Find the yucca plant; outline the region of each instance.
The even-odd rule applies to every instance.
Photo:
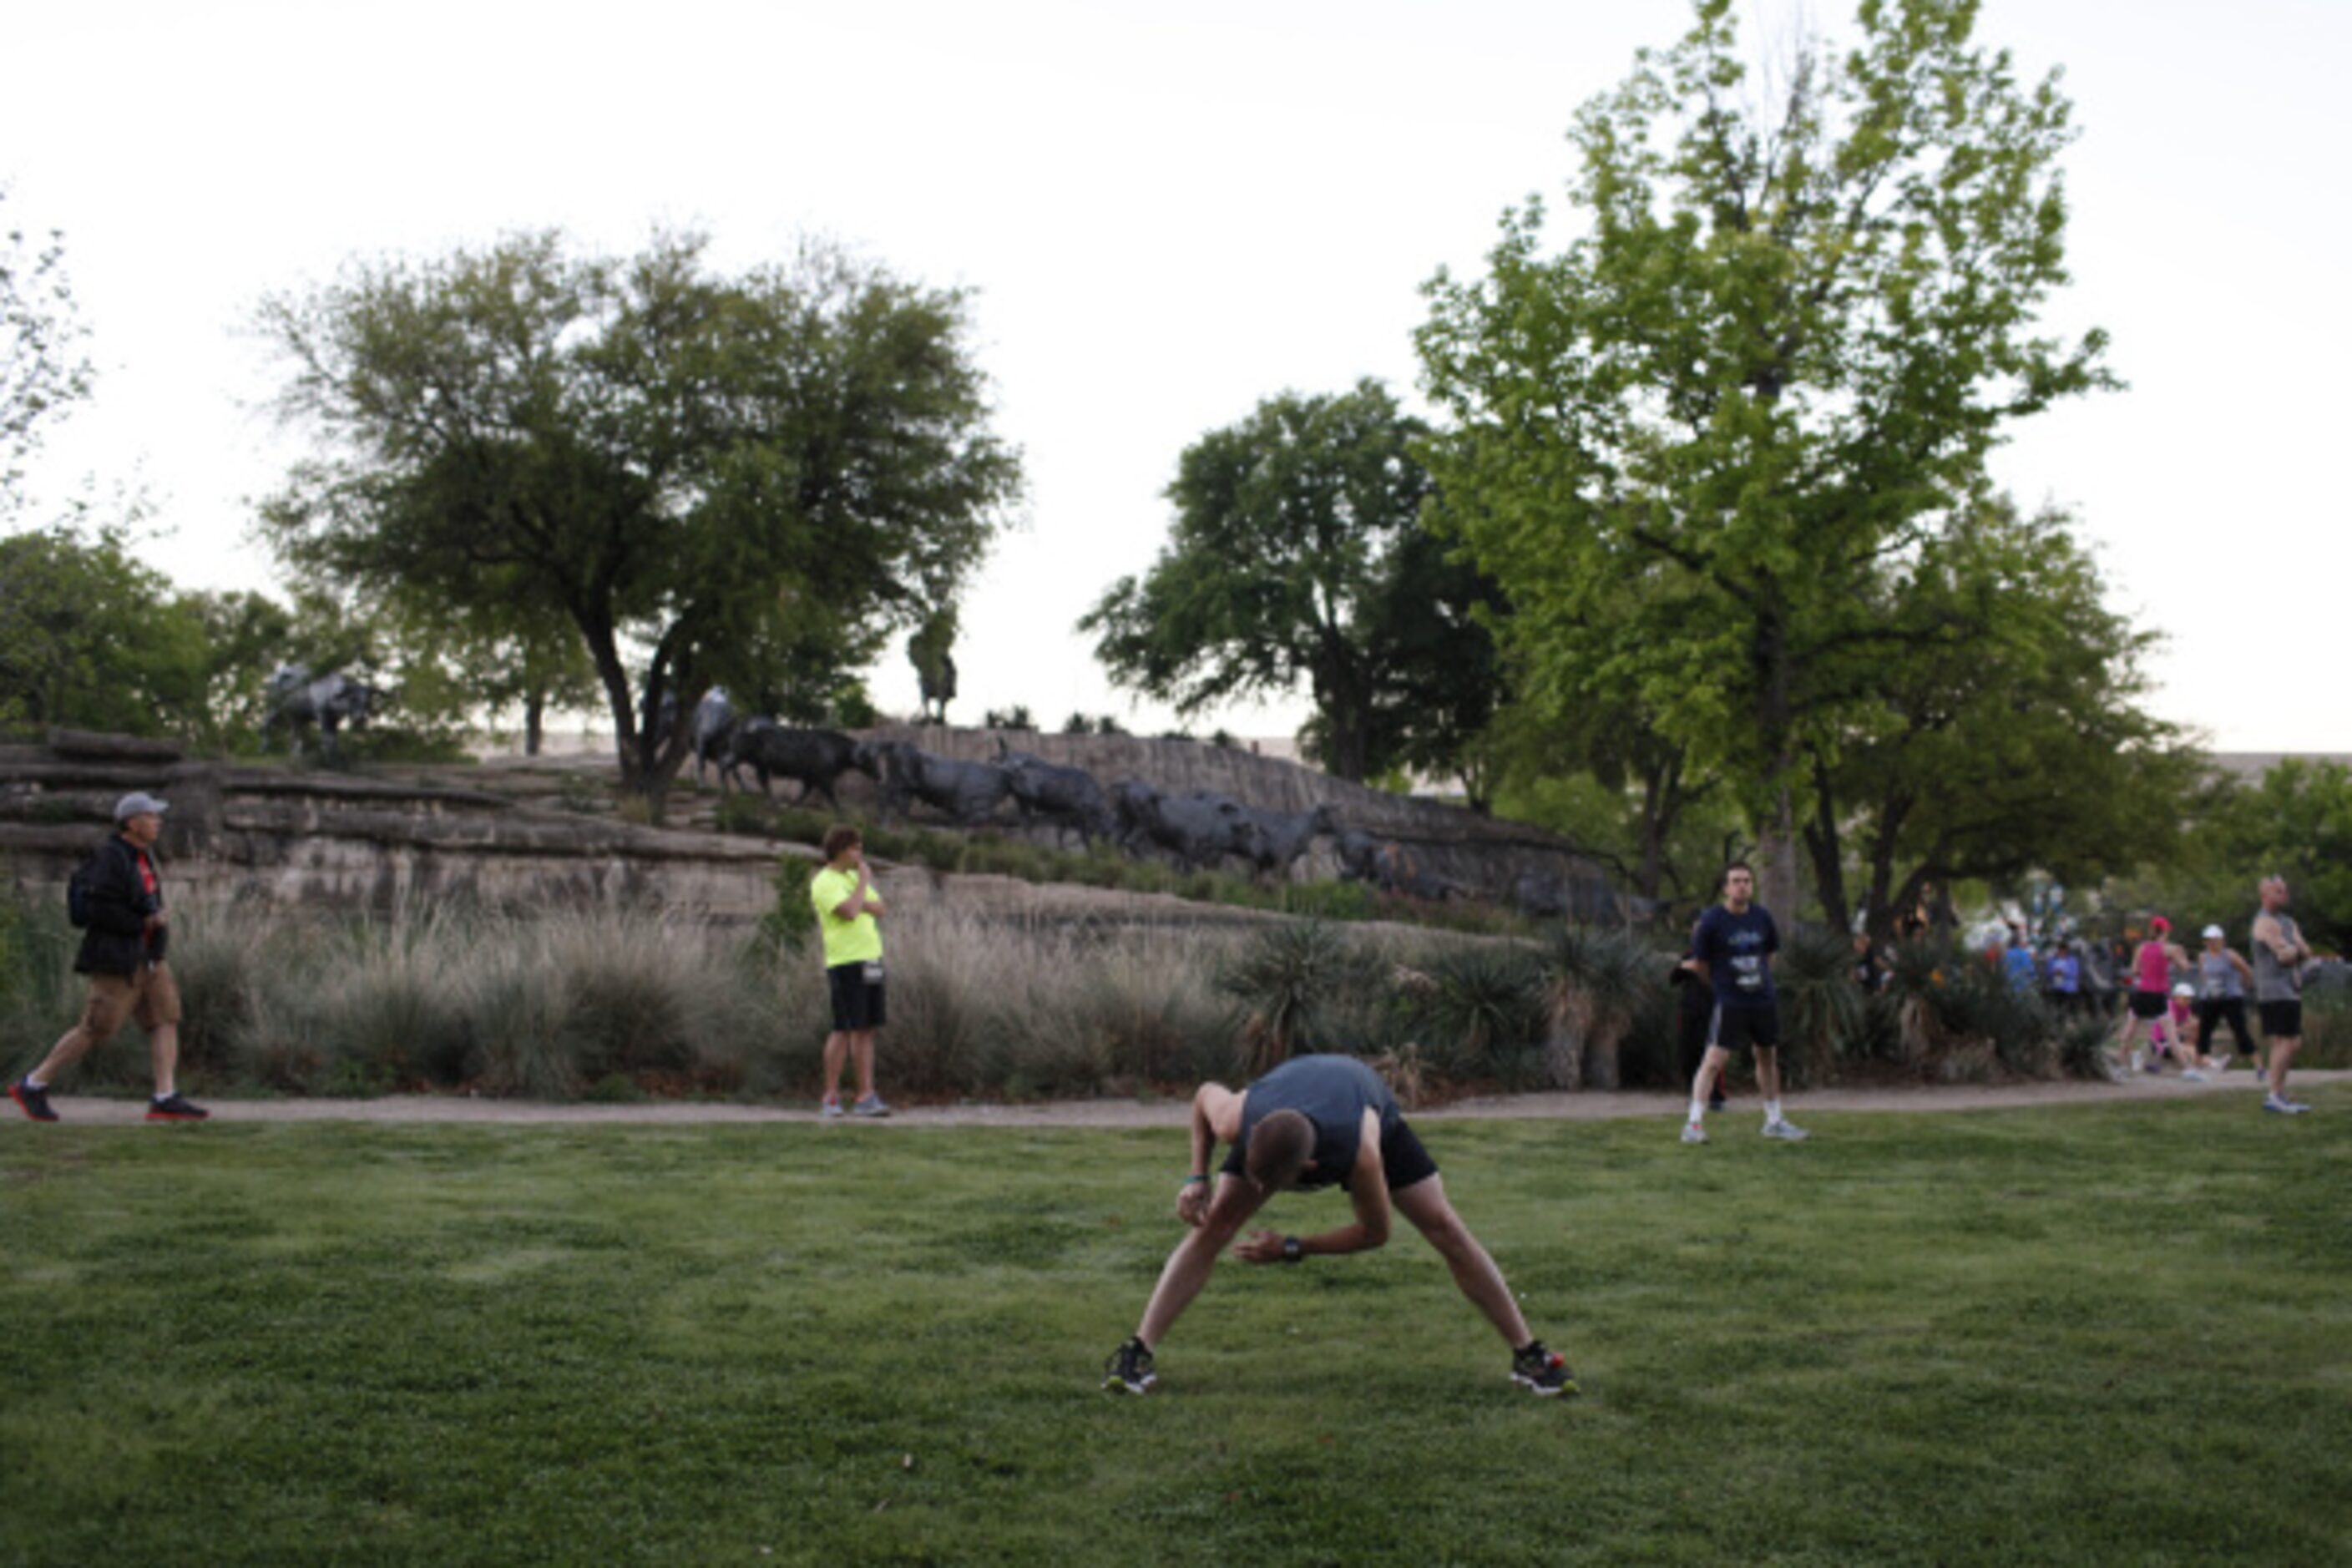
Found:
[[[1636,935],[1616,931],[1581,931],[1565,925],[1555,934],[1540,973],[1549,1025],[1545,1047],[1549,1078],[1555,1087],[1614,1089],[1622,1085],[1620,1047],[1647,995],[1667,984],[1672,962]]]
[[[1540,973],[1531,958],[1521,950],[1483,945],[1459,947],[1440,955],[1428,971],[1429,988],[1417,1005],[1433,1037],[1446,1043],[1432,1054],[1457,1077],[1493,1076],[1498,1064],[1498,1053],[1538,1040],[1545,1032],[1547,1011]]]
[[[1798,932],[1783,945],[1775,966],[1774,987],[1780,1000],[1784,1030],[1783,1065],[1797,1085],[1820,1080],[1834,1058],[1857,1051],[1868,1037],[1867,996],[1852,978],[1853,956],[1850,942],[1835,934]]]
[[[1249,938],[1218,973],[1217,988],[1243,1006],[1242,1066],[1247,1077],[1257,1076],[1298,1052],[1331,1039],[1334,1020],[1349,1003],[1376,990],[1381,974],[1379,962],[1332,926],[1312,920],[1275,923]]]

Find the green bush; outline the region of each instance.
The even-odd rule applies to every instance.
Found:
[[[1530,1051],[1540,1059],[1549,1012],[1542,972],[1533,953],[1512,946],[1457,945],[1437,955],[1425,971],[1430,984],[1420,994],[1414,1010],[1427,1026],[1422,1047],[1424,1059],[1442,1075],[1457,1080],[1525,1075]]]
[[[1385,994],[1383,968],[1378,956],[1355,942],[1339,928],[1317,920],[1272,923],[1251,934],[1216,973],[1215,986],[1242,1008],[1240,1069],[1245,1077],[1255,1077],[1296,1054],[1321,1050],[1353,1050],[1361,1041],[1349,1039],[1349,1022],[1360,1022],[1368,1002]]]

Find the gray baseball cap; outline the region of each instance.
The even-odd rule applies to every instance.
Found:
[[[114,820],[119,825],[139,815],[151,814],[162,815],[168,810],[167,803],[142,792],[134,792],[121,798],[114,808]]]

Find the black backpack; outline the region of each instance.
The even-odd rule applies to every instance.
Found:
[[[69,874],[67,889],[67,905],[69,923],[77,929],[88,929],[91,921],[93,894],[97,873],[97,856],[94,852]]]

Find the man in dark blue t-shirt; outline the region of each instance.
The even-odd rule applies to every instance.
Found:
[[[1692,952],[1707,974],[1715,1002],[1706,1050],[1694,1080],[1689,1117],[1681,1140],[1689,1144],[1707,1142],[1704,1122],[1708,1099],[1732,1052],[1746,1046],[1754,1051],[1759,1087],[1765,1099],[1765,1137],[1801,1142],[1808,1135],[1782,1117],[1777,1054],[1780,1037],[1772,965],[1780,945],[1776,925],[1768,910],[1754,902],[1754,872],[1745,862],[1735,862],[1723,873],[1723,902],[1704,911],[1694,931]]]

